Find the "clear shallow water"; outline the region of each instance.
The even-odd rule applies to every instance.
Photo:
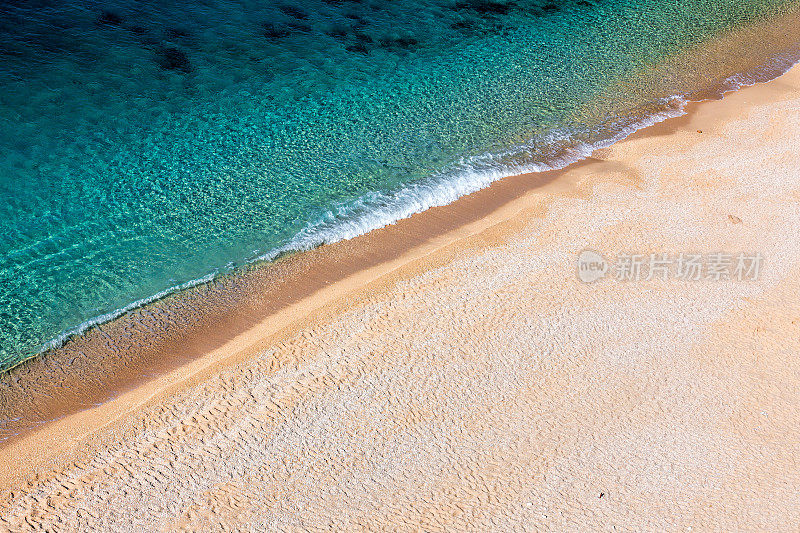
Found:
[[[261,3],[212,1],[161,6],[144,2],[0,3],[0,285],[0,370],[38,352],[46,343],[90,320],[184,284],[287,248],[300,248],[355,234],[436,203],[443,203],[516,169],[539,169],[566,155],[563,148],[611,135],[638,117],[626,118],[629,110],[642,105],[658,111],[660,99],[692,89],[676,80],[637,86],[637,76],[662,60],[731,28],[782,12],[795,3],[783,0],[619,1],[339,1]]]

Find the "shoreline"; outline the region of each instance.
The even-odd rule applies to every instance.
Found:
[[[687,92],[660,98],[641,109],[633,109],[628,117],[621,116],[607,124],[611,137],[593,141],[588,146],[581,142],[574,146],[563,147],[542,165],[557,167],[550,170],[519,172],[519,175],[538,175],[560,170],[589,158],[594,146],[605,147],[664,120],[674,118],[672,114],[681,109],[673,105],[676,100],[683,105],[718,99],[729,92],[758,83],[763,83],[783,74],[800,60],[800,37],[790,43],[789,35],[800,35],[800,18],[792,11],[774,18],[755,22],[748,26],[722,33],[713,40],[667,57],[662,65],[643,75],[639,81],[645,85],[656,84],[651,80],[664,74],[665,70],[674,73],[683,70],[675,64],[685,65],[686,73],[712,66],[711,80],[705,75],[697,77],[690,75],[693,89]],[[91,318],[45,343],[38,353],[20,361],[0,372],[0,386],[4,375],[39,358],[53,357],[74,360],[74,356],[59,353],[64,346],[74,341],[81,342],[81,337],[128,315],[147,308],[157,309],[158,304],[196,289],[201,290],[218,282],[222,285],[236,285],[234,278],[248,276],[253,269],[273,268],[276,263],[291,256],[308,253],[321,245],[316,245],[309,249],[292,247],[297,235],[286,245],[271,251],[230,272],[209,274],[172,287],[102,315]],[[478,190],[494,186],[498,182],[516,175],[499,175],[479,180]],[[383,223],[389,226],[421,212],[415,211],[410,215],[400,215]],[[733,57],[717,63],[708,58],[733,51]],[[423,211],[447,205],[435,200],[432,206],[422,207]],[[345,237],[322,246],[363,236],[365,232],[352,237]],[[0,426],[0,444],[4,441]],[[212,292],[226,288],[212,287]],[[756,33],[760,38],[751,42]],[[621,86],[629,84],[619,79]],[[373,232],[382,226],[365,231]],[[79,346],[71,352],[80,351]],[[471,194],[467,193],[455,199]]]
[[[588,198],[597,183],[607,183],[609,175],[617,186],[637,188],[639,180],[626,175],[625,165],[603,158],[603,153],[630,142],[671,136],[696,129],[698,120],[715,123],[702,128],[707,132],[740,111],[739,107],[782,98],[784,77],[800,79],[800,65],[796,65],[777,78],[726,94],[724,98],[688,103],[683,116],[671,118],[638,131],[609,148],[597,149],[593,156],[560,170],[509,177],[445,206],[436,207],[367,234],[284,258],[278,281],[271,276],[257,280],[262,284],[309,291],[291,302],[271,302],[279,311],[264,311],[265,317],[257,322],[252,314],[237,315],[237,333],[207,340],[207,344],[185,346],[182,352],[176,339],[172,353],[159,345],[159,353],[170,353],[172,357],[138,378],[117,382],[113,397],[98,401],[68,403],[56,418],[19,433],[0,444],[0,490],[10,490],[35,473],[49,470],[80,457],[87,441],[123,421],[127,416],[156,403],[168,402],[171,395],[196,385],[225,368],[235,366],[274,345],[279,345],[298,332],[323,324],[345,311],[405,280],[469,254],[502,245],[507,234],[546,214],[552,203],[569,198]],[[109,338],[112,333],[101,327],[91,331],[95,337]],[[186,356],[189,349],[199,350],[200,357]],[[38,395],[29,397],[30,403],[42,399]],[[263,302],[250,302],[249,310]],[[270,293],[253,291],[256,296]]]
[[[266,321],[274,324],[267,336],[273,340],[289,335],[298,321],[311,319],[302,313],[315,313],[362,284],[376,281],[403,266],[507,218],[502,213],[522,197],[534,193],[548,197],[583,194],[576,185],[564,177],[600,162],[591,156],[559,169],[505,177],[448,204],[431,208],[359,236],[299,252],[292,252],[267,263],[257,262],[236,273],[171,294],[142,307],[138,307],[67,340],[63,346],[36,356],[0,375],[0,384],[5,390],[0,402],[0,413],[8,423],[0,428],[0,450],[41,427],[111,400],[150,383],[181,372],[184,367],[237,343],[238,338],[256,329],[264,330]],[[750,70],[750,85],[731,87],[731,77],[721,82],[717,88],[706,88],[691,95],[699,100],[686,102],[679,116],[668,117],[626,133],[623,139],[635,139],[688,123],[696,107],[785,74],[786,61],[796,61],[800,50],[784,49],[789,53],[766,69],[762,64]],[[343,285],[333,296],[321,296],[329,287]]]
[[[365,236],[311,251],[311,261],[292,266],[305,276],[325,254],[339,267],[308,278],[321,287],[234,338],[213,338],[205,354],[99,405],[56,420],[0,446],[0,507],[11,520],[65,513],[102,491],[134,522],[133,508],[156,517],[165,529],[194,528],[247,516],[305,526],[388,523],[429,529],[481,524],[523,524],[562,531],[575,523],[657,529],[716,524],[723,529],[780,529],[798,518],[795,493],[798,458],[796,363],[800,253],[792,233],[800,213],[796,150],[800,65],[778,78],[728,94],[722,99],[690,104],[685,115],[651,126],[571,167],[542,176],[520,175]],[[758,283],[603,282],[587,286],[575,281],[574,254],[585,246],[605,252],[688,251],[687,246],[702,250],[763,250],[770,266]],[[215,484],[194,486],[188,474],[177,475],[181,459],[192,458],[192,473]],[[236,469],[268,472],[255,486]],[[370,268],[348,270],[354,257],[377,262]],[[417,244],[396,257],[391,245]],[[392,474],[375,486],[375,469]],[[411,320],[416,327],[398,331],[396,324]],[[385,506],[371,507],[377,489]],[[131,497],[119,495],[119,487],[133,487]],[[151,498],[180,506],[158,508]],[[168,463],[166,482],[155,475]],[[431,428],[447,429],[433,440]]]
[[[12,429],[0,427],[0,450],[42,427],[147,386],[153,381],[172,380],[199,360],[229,358],[215,354],[227,352],[243,336],[252,337],[255,330],[268,331],[260,344],[271,344],[312,323],[337,313],[326,308],[342,309],[353,305],[372,284],[386,285],[396,269],[409,270],[411,264],[479,234],[490,231],[493,225],[510,222],[515,204],[528,195],[542,195],[543,208],[548,199],[586,194],[568,175],[604,163],[590,156],[559,169],[508,176],[451,203],[430,208],[409,217],[350,239],[335,242],[305,251],[289,253],[272,262],[252,264],[246,271],[192,287],[154,302],[151,307],[136,308],[112,321],[100,324],[68,342],[67,354],[55,353],[62,360],[78,354],[83,356],[97,349],[98,357],[88,356],[84,369],[73,376],[72,369],[56,365],[56,369],[62,372],[54,385],[37,383],[40,377],[51,378],[52,364],[45,358],[27,360],[0,377],[10,377],[19,388],[0,399],[0,413],[16,423],[30,413],[40,414],[38,419]],[[209,312],[199,327],[176,332],[154,346],[146,342],[153,333],[151,324],[142,323],[163,303],[186,304],[178,298],[201,300]],[[687,102],[681,114],[641,128],[628,135],[626,139],[655,132],[660,125],[689,118],[694,107],[702,102]],[[94,361],[108,361],[108,352],[119,353],[127,349],[135,354],[130,365],[100,368]],[[233,294],[235,308],[215,305],[220,298],[227,299]],[[117,349],[108,349],[112,340],[126,340],[128,345]],[[103,383],[110,391],[93,389],[96,382]],[[55,387],[64,395],[52,401]],[[52,403],[42,407],[42,396],[49,398]],[[97,378],[86,379],[87,373],[100,373]],[[215,330],[209,336],[208,323],[214,323]],[[138,353],[137,344],[147,346],[143,353]],[[139,327],[140,338],[130,331]],[[65,387],[64,381],[71,378],[75,381]],[[166,314],[178,314],[182,312],[169,309]],[[27,379],[35,385],[19,385]],[[188,336],[195,342],[184,343]]]

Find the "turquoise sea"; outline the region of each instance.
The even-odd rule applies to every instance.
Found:
[[[431,206],[446,203],[506,175],[563,165],[675,108],[675,100],[696,88],[697,78],[669,71],[656,78],[647,74],[721,34],[789,12],[797,0],[423,0],[392,2],[384,0],[255,1],[251,0],[150,1],[0,0],[0,370],[6,369],[77,332],[142,303],[257,260],[360,234]]]

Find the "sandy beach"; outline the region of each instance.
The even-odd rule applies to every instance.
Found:
[[[74,398],[59,418],[0,446],[0,529],[163,530],[541,530],[564,531],[609,530],[795,530],[800,522],[800,360],[800,241],[800,67],[776,79],[689,107],[687,115],[652,126],[564,171],[510,178],[451,205],[436,208],[369,235],[314,252],[340,257],[378,242],[386,248],[357,254],[368,263],[313,277],[299,297],[278,309],[250,313],[225,335],[197,348],[203,356],[176,355],[169,366],[87,409],[77,409]],[[618,280],[613,264],[626,256],[718,254],[764,258],[756,277],[691,280],[671,275]],[[579,254],[588,248],[608,259],[610,269],[602,280],[584,284],[577,276]]]

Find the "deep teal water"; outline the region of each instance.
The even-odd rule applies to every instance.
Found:
[[[612,137],[633,124],[628,111],[644,104],[657,111],[666,98],[691,88],[674,85],[621,94],[620,84],[667,57],[733,27],[786,10],[789,0],[564,0],[465,0],[266,2],[219,0],[158,4],[138,1],[106,3],[67,1],[0,2],[0,350],[0,370],[9,367],[81,325],[179,285],[232,269],[281,249],[302,248],[358,234],[424,208],[446,202],[515,170],[542,168],[579,155],[582,144]]]

